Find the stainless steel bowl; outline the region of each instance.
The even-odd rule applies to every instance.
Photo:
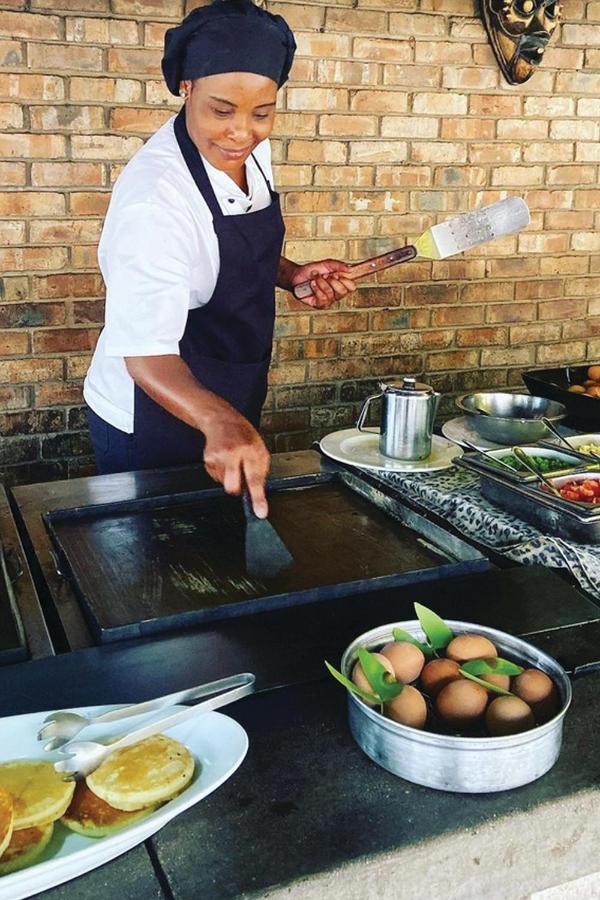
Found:
[[[561,703],[560,712],[547,723],[525,732],[503,737],[461,737],[428,732],[402,725],[386,718],[348,691],[349,725],[354,738],[366,754],[375,762],[390,772],[412,782],[440,790],[473,793],[495,792],[519,787],[540,777],[552,767],[560,753],[564,718],[571,701],[572,694],[570,682],[563,669],[553,658],[522,640],[492,628],[465,622],[446,620],[454,634],[469,632],[487,636],[504,656],[520,663],[542,669],[550,675],[558,689]],[[342,672],[349,677],[360,646],[374,651],[393,639],[393,628],[401,628],[424,641],[420,624],[417,620],[380,626],[358,637],[345,651],[341,663]]]
[[[480,392],[460,396],[456,400],[456,406],[469,416],[469,420],[482,437],[499,444],[510,445],[521,443],[533,443],[544,437],[548,437],[549,433],[541,421],[542,416],[547,418],[554,424],[565,418],[567,414],[565,406],[555,401],[540,397],[523,394],[503,392]]]

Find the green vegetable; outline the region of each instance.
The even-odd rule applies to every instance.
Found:
[[[433,650],[437,650],[445,648],[455,635],[444,621],[436,613],[424,606],[418,603],[414,603],[414,607],[420,623],[429,643]]]
[[[516,676],[524,672],[523,668],[507,660],[497,657],[498,658],[474,659],[463,663],[462,668],[470,674],[475,676],[491,674],[498,674],[512,676]]]
[[[434,651],[429,645],[419,641],[409,633],[399,628],[393,628],[393,634],[394,640],[398,642],[408,642],[418,647],[428,659],[434,656]]]
[[[392,700],[402,692],[404,685],[396,681],[374,655],[374,654],[363,648],[358,648],[358,659],[365,675],[374,692],[381,703]]]
[[[496,685],[486,681],[471,674],[462,667],[460,667],[459,671],[464,677],[481,685],[491,691],[502,695],[511,696],[511,693]]]
[[[579,464],[568,457],[548,457],[531,454],[527,454],[528,460],[532,466],[542,473],[548,473],[567,469]],[[488,456],[489,463],[501,469],[503,463],[518,472],[527,473],[526,467],[512,454],[508,454],[497,459]]]
[[[349,679],[336,669],[328,661],[324,661],[326,666],[331,675],[350,691],[358,696],[362,699],[374,704],[380,703],[379,698],[374,695],[362,690]]]

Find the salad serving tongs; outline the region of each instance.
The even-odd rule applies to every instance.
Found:
[[[92,725],[99,725],[152,712],[171,706],[184,703],[234,688],[246,687],[245,693],[252,692],[255,679],[253,674],[246,673],[239,675],[231,676],[198,686],[169,694],[147,701],[112,709],[102,714],[91,717],[68,711],[58,711],[47,716],[37,736],[38,740],[48,740],[43,749],[49,752],[59,749],[70,741],[85,728]],[[230,697],[225,693],[224,697]],[[199,707],[193,707],[197,711]]]

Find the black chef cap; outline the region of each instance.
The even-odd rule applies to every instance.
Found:
[[[287,80],[293,59],[296,46],[292,32],[283,18],[259,8],[250,0],[214,0],[213,4],[193,10],[179,25],[166,31],[162,70],[167,86],[172,94],[178,95],[180,81],[237,71],[251,72],[269,77],[280,86]]]

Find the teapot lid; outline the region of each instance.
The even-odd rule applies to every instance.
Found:
[[[398,382],[389,384],[381,383],[381,390],[388,391],[406,396],[411,396],[416,394],[421,395],[429,395],[434,393],[433,388],[426,384],[417,382],[415,376],[404,376],[401,383]]]

